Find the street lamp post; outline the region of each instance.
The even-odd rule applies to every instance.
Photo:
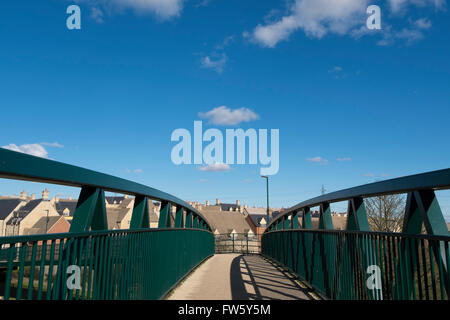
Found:
[[[270,224],[269,223],[270,216],[269,213],[269,177],[267,176],[261,176],[261,177],[266,179],[266,188],[267,204],[267,210],[266,225]]]

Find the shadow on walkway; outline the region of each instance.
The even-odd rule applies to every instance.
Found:
[[[302,288],[295,280],[290,278],[285,274],[279,270],[273,265],[260,256],[239,256],[233,259],[231,264],[230,275],[231,290],[233,300],[309,300],[313,299],[309,289]]]

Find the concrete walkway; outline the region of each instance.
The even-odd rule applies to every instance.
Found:
[[[313,299],[311,293],[304,285],[293,279],[260,256],[244,256],[237,254],[222,254],[214,256],[205,262],[183,281],[173,292],[168,298],[168,300],[308,300]]]

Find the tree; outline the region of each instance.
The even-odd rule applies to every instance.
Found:
[[[369,223],[372,231],[385,232],[398,232],[402,231],[405,203],[405,199],[403,195],[385,195],[365,199],[365,205]]]

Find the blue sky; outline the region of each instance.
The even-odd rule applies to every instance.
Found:
[[[47,0],[36,2],[3,1],[0,5],[0,107],[2,111],[0,146],[37,144],[45,150],[43,156],[133,180],[167,191],[184,199],[204,201],[218,198],[232,202],[238,199],[251,205],[265,205],[265,183],[259,176],[259,166],[233,164],[228,171],[202,171],[195,165],[175,166],[170,160],[172,131],[178,128],[193,130],[193,123],[199,116],[224,105],[230,112],[248,109],[258,117],[232,125],[218,125],[203,119],[205,128],[280,129],[280,171],[271,180],[271,203],[275,206],[289,206],[319,194],[322,186],[331,191],[388,178],[447,168],[450,158],[448,121],[450,113],[450,43],[448,2],[437,0],[394,0],[378,1],[356,0],[237,1],[231,0],[143,0],[79,1]],[[42,187],[35,184],[2,180],[0,184],[0,194],[17,194],[22,190],[39,193]],[[382,29],[369,31],[365,28],[366,8],[372,4],[379,5],[382,13]],[[68,30],[66,8],[75,2],[81,9],[81,30]],[[450,195],[444,194],[441,201],[445,211],[450,212]],[[73,192],[50,185],[51,193]]]

